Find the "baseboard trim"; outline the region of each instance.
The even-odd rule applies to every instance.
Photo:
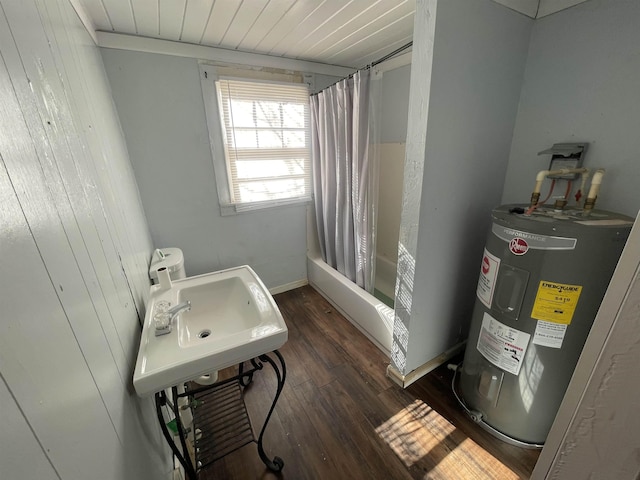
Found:
[[[309,284],[308,279],[303,279],[292,282],[282,285],[275,287],[269,289],[270,295],[274,295],[288,291],[305,286]]]
[[[401,374],[395,367],[390,364],[387,368],[387,375],[390,379],[403,388],[406,388],[413,383],[436,368],[445,363],[450,359],[462,351],[467,341],[463,341],[429,361],[418,367],[405,375]]]

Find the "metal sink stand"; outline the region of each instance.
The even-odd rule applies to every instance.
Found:
[[[258,454],[267,468],[274,472],[280,472],[284,466],[283,460],[276,455],[272,460],[266,455],[263,445],[263,436],[285,382],[286,370],[284,359],[279,351],[275,350],[239,364],[237,375],[210,385],[192,388],[193,384],[187,384],[184,393],[179,393],[176,386],[172,387],[173,403],[168,399],[164,390],[155,394],[156,410],[163,434],[173,453],[184,468],[188,480],[197,480],[199,472],[216,461],[252,442],[257,444]],[[244,389],[251,384],[255,372],[263,369],[265,363],[270,364],[276,374],[277,382],[276,393],[259,434],[256,439],[244,400]],[[167,427],[162,411],[165,406],[170,407],[174,412],[181,450]],[[186,429],[181,420],[179,398],[188,398],[187,406],[193,409],[193,421],[191,429]],[[193,459],[188,443],[191,439],[193,446]],[[214,408],[203,408],[210,403]],[[245,363],[249,363],[249,368],[245,369]]]

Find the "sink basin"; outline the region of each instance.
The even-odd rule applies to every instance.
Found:
[[[250,267],[243,266],[174,281],[170,290],[162,290],[158,284],[151,287],[133,381],[137,394],[142,397],[150,395],[158,391],[261,355],[281,347],[287,340],[288,330],[280,312],[272,297],[260,279]],[[191,309],[181,313],[175,318],[171,333],[156,336],[154,316],[159,308],[159,302],[177,305],[187,301],[191,302]]]

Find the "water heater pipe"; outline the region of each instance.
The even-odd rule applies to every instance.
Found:
[[[562,211],[568,202],[568,199],[570,194],[572,190],[572,186],[573,184],[571,180],[567,180],[567,185],[565,193],[563,197],[556,199],[554,206],[554,210],[558,211]]]
[[[596,201],[605,171],[604,169],[597,169],[594,174],[591,183],[589,192],[585,201],[584,208],[584,215],[589,215],[593,209]]]
[[[537,205],[540,197],[540,192],[544,179],[550,175],[564,175],[574,173],[578,173],[583,174],[588,172],[589,170],[585,168],[577,168],[573,169],[544,170],[539,172],[536,177],[536,182],[531,197],[530,208],[531,208]]]
[[[590,175],[590,170],[586,170],[588,171],[583,174],[582,173],[581,184],[578,192],[580,196],[584,195],[586,184]],[[579,197],[576,197],[576,201],[577,207],[579,204]]]

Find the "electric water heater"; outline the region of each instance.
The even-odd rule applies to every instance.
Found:
[[[483,255],[468,343],[460,376],[460,389],[465,406],[473,418],[495,435],[511,443],[524,446],[539,446],[545,441],[632,226],[633,218],[605,211],[564,211],[542,208],[532,209],[525,205],[506,205],[494,209],[492,216],[493,222]]]

